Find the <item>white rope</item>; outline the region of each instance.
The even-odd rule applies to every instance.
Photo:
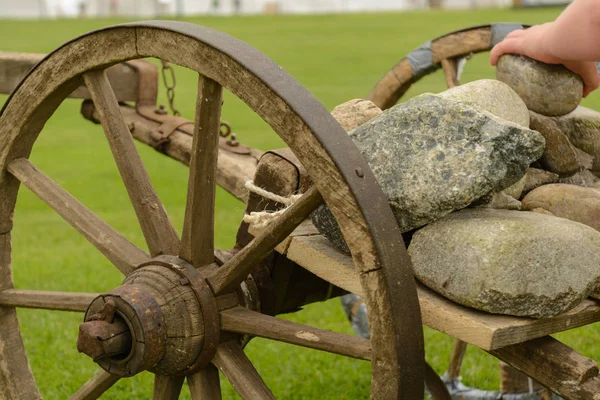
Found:
[[[244,215],[243,221],[252,225],[256,228],[259,229],[265,228],[282,214],[293,204],[303,196],[301,194],[284,197],[268,191],[255,185],[253,181],[250,180],[245,183],[245,188],[251,192],[259,195],[264,198],[286,205],[285,207],[279,210],[272,212],[268,211],[254,212]]]

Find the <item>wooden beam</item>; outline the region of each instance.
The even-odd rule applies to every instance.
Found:
[[[45,54],[31,53],[22,53],[0,52],[0,93],[9,94],[16,88],[19,83],[34,66],[46,56]],[[139,79],[137,71],[124,62],[113,66],[107,69],[107,75],[115,92],[118,101],[138,101],[138,81]],[[85,85],[81,85],[69,97],[74,98],[91,99],[90,95]]]

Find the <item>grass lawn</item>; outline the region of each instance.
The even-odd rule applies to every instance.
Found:
[[[536,9],[532,10],[512,10],[442,11],[331,16],[232,17],[189,18],[185,20],[224,31],[249,43],[268,55],[309,89],[328,109],[353,98],[364,97],[383,74],[407,53],[424,42],[442,34],[469,26],[494,22],[540,23],[555,18],[560,9]],[[129,239],[145,248],[142,236],[102,132],[79,115],[79,101],[66,101],[49,122],[34,148],[33,162]],[[73,291],[106,291],[118,285],[123,277],[99,253],[37,198],[25,189],[20,194],[16,212],[13,244],[15,284],[18,288]],[[248,354],[276,396],[282,399],[355,399],[368,397],[370,381],[370,364],[256,338],[247,348]],[[87,357],[77,353],[75,343],[81,314],[20,310],[19,315],[31,365],[45,399],[62,399],[72,393],[94,373],[95,365]],[[8,21],[0,21],[1,51],[30,52],[47,52],[78,35],[97,28],[125,21],[118,20]],[[140,151],[155,185],[172,219],[178,228],[182,227],[187,181],[187,168],[141,145]],[[223,118],[230,121],[241,142],[264,150],[283,146],[282,142],[270,132],[266,125],[239,101],[226,94]],[[480,350],[469,348],[462,372],[464,384],[490,389],[498,388],[497,361]],[[320,327],[351,333],[338,299],[324,303],[315,304],[287,318]],[[231,247],[243,210],[242,204],[221,190],[217,195],[217,247]],[[109,399],[151,399],[152,375],[142,374],[134,378],[122,380],[103,397]],[[427,359],[440,374],[445,371],[453,339],[426,328]],[[557,336],[588,356],[600,360],[600,349],[594,344],[600,330],[597,324]],[[184,115],[192,115],[196,86],[194,74],[179,69],[176,103]],[[485,54],[473,58],[466,66],[463,82],[494,75]],[[433,74],[415,85],[407,95],[412,96],[427,91],[443,91],[444,80],[442,74]],[[600,95],[594,94],[583,104],[600,110]],[[224,399],[237,398],[229,383],[222,383]]]

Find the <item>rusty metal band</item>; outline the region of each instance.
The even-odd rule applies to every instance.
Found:
[[[514,23],[499,23],[491,26],[491,38],[490,49],[503,40],[511,31],[522,29],[526,27],[522,24]]]
[[[220,321],[219,312],[213,292],[203,276],[190,264],[176,256],[162,255],[153,260],[140,265],[138,268],[148,265],[158,265],[166,267],[180,275],[183,279],[182,284],[189,285],[197,299],[201,310],[204,327],[204,339],[202,348],[197,358],[183,373],[186,375],[190,374],[209,364],[212,359],[213,359],[220,341]]]
[[[436,69],[440,67],[433,62],[433,56],[431,48],[431,40],[422,45],[417,48],[410,53],[406,57],[410,64],[412,69],[412,75],[413,79],[418,79],[436,70]]]

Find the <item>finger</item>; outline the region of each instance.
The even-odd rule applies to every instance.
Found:
[[[519,39],[505,39],[505,40],[497,44],[492,50],[490,54],[490,59],[491,65],[495,66],[500,56],[510,53],[515,54],[521,54],[521,45],[522,41]]]
[[[520,37],[525,34],[525,30],[523,29],[518,29],[508,33],[505,38],[506,39],[516,38]]]

